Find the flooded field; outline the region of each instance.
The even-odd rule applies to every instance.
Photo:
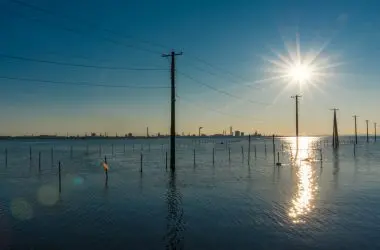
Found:
[[[362,138],[355,150],[352,144],[344,144],[335,152],[324,142],[325,138],[300,138],[298,143],[292,138],[275,139],[275,154],[273,154],[272,139],[252,139],[249,154],[247,138],[177,139],[177,153],[176,172],[171,174],[169,164],[166,168],[166,153],[168,149],[168,139],[103,140],[78,140],[0,141],[0,249],[196,249],[379,249],[380,211],[380,144],[371,142],[367,144]],[[100,164],[106,155],[109,166],[108,181]],[[61,195],[59,191],[58,160],[62,168]]]

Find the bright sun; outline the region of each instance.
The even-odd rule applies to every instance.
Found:
[[[292,79],[294,81],[300,83],[298,84],[303,84],[307,83],[312,80],[312,70],[309,66],[301,64],[294,64],[296,65],[292,65],[289,69],[289,75]]]
[[[275,99],[275,100],[286,90],[293,87],[297,87],[299,92],[306,90],[307,91],[312,88],[315,88],[323,93],[322,87],[330,81],[336,75],[335,68],[343,64],[343,62],[331,62],[332,56],[325,53],[324,50],[328,43],[329,42],[324,43],[321,47],[312,49],[301,54],[301,48],[298,34],[297,33],[295,44],[284,42],[284,45],[286,49],[285,53],[276,52],[273,48],[272,51],[276,57],[275,58],[263,57],[263,59],[269,63],[268,67],[265,71],[270,73],[270,77],[269,77],[260,81],[271,81],[276,83],[285,84],[285,86]]]

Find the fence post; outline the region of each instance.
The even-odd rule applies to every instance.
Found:
[[[230,158],[231,154],[231,149],[229,146],[228,148],[229,162],[231,162],[231,156]]]
[[[215,160],[215,148],[213,148],[213,159],[212,157],[213,164],[214,166]]]
[[[143,164],[143,155],[141,152],[140,157],[140,171],[142,174]]]
[[[59,161],[58,167],[59,181],[59,193],[61,193],[61,162]]]
[[[250,153],[251,149],[251,135],[248,135],[248,165],[250,165],[250,155],[251,151]]]
[[[274,165],[276,163],[275,160],[275,136],[273,133],[272,137],[272,141],[273,151],[273,157]]]
[[[166,164],[166,169],[167,171],[168,163],[168,152],[167,151],[165,152],[166,158],[166,162],[165,160]]]
[[[241,147],[242,161],[243,163],[244,161],[244,150],[242,145]]]

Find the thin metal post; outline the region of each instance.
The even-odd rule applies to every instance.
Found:
[[[143,153],[140,153],[140,172],[142,172],[143,166]]]
[[[212,156],[213,166],[215,162],[215,148],[213,148],[213,152]]]
[[[196,159],[195,156],[196,158],[195,153],[195,147],[193,150],[193,162],[195,167],[196,163]]]
[[[244,161],[244,150],[242,145],[241,147],[242,161],[243,163]]]
[[[250,165],[250,160],[251,146],[251,135],[248,135],[248,165]]]
[[[168,163],[168,152],[167,151],[165,152],[166,158],[166,169],[167,171]]]
[[[59,193],[61,193],[61,189],[62,191],[61,186],[61,163],[59,160],[58,168],[59,182]]]
[[[30,145],[29,150],[29,158],[31,162],[32,160],[32,148]]]
[[[229,162],[231,162],[231,149],[229,146],[228,150]]]

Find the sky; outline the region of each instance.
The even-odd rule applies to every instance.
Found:
[[[302,94],[299,105],[300,135],[332,134],[333,114],[329,109],[339,108],[337,115],[340,134],[352,134],[354,126],[352,115],[358,115],[358,133],[366,133],[365,120],[369,120],[371,134],[375,122],[380,122],[379,104],[380,76],[377,69],[380,53],[380,17],[377,11],[380,7],[379,1],[322,0],[318,1],[242,1],[217,1],[95,0],[91,1],[75,0],[0,0],[0,88],[0,135],[49,134],[83,134],[92,132],[114,134],[145,134],[148,126],[150,133],[168,133],[170,126],[170,61],[160,55],[174,51],[184,53],[176,58],[177,133],[197,133],[200,125],[206,134],[221,133],[230,127],[249,133],[256,131],[267,134],[295,135],[295,102],[290,96]],[[298,58],[311,73],[307,81],[295,80],[291,73]]]

